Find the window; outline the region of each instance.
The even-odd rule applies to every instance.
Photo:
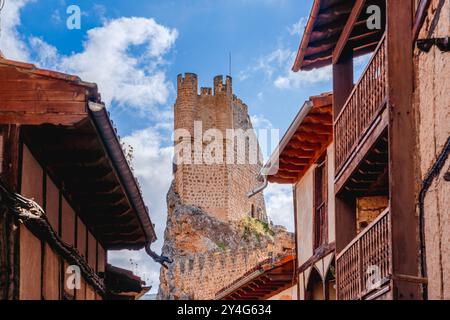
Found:
[[[317,163],[314,175],[314,250],[327,243],[327,199],[328,189],[327,164],[326,166],[327,160],[326,154],[322,155]]]

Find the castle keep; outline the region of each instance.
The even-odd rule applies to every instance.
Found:
[[[223,221],[238,221],[248,215],[263,221],[267,221],[264,200],[262,195],[249,199],[246,194],[260,183],[256,179],[261,168],[261,157],[257,163],[250,161],[251,147],[247,145],[244,154],[237,151],[237,139],[230,140],[227,130],[233,129],[239,133],[248,133],[248,140],[253,140],[258,148],[256,137],[248,113],[248,107],[232,93],[232,78],[227,76],[224,84],[222,75],[214,78],[214,88],[202,88],[198,95],[198,80],[196,75],[192,74],[178,77],[178,96],[175,106],[175,131],[182,130],[187,136],[179,136],[175,142],[179,149],[184,148],[179,144],[189,144],[189,148],[183,150],[192,150],[192,164],[181,163],[177,166],[175,172],[175,190],[179,195],[183,203],[200,207],[214,217]],[[214,163],[206,165],[204,158],[208,149],[208,145],[205,141],[200,147],[204,152],[203,157],[196,152],[196,144],[202,144],[202,137],[197,139],[194,128],[195,124],[201,127],[201,135],[205,140],[211,130],[220,132],[223,137],[220,148],[214,152],[222,153]],[[234,161],[230,162],[230,151]]]
[[[269,225],[262,193],[250,199],[246,194],[263,183],[257,179],[262,166],[258,143],[248,112],[248,107],[233,94],[231,77],[218,76],[214,78],[214,88],[198,88],[198,79],[196,74],[188,74],[178,76],[178,94],[174,109],[175,115],[175,139],[174,180],[167,196],[168,215],[163,254],[174,261],[167,269],[161,268],[160,283],[158,299],[213,299],[218,291],[227,286],[263,261],[282,254],[293,249],[293,236],[280,227],[273,228]],[[243,152],[235,135],[230,135],[230,130],[235,134],[244,134],[245,148]],[[259,161],[252,161],[255,152]]]

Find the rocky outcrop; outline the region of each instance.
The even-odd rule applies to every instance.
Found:
[[[268,258],[283,255],[294,250],[294,236],[282,227],[275,227],[271,228],[269,224],[249,217],[235,223],[226,223],[211,216],[198,207],[183,204],[173,186],[167,195],[168,217],[163,250],[163,255],[168,257],[174,261],[167,270],[161,268],[160,283],[158,299],[213,299],[216,292],[235,280],[262,261]]]

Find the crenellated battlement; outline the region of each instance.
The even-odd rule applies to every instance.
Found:
[[[228,284],[232,283],[247,273],[253,270],[260,263],[276,257],[274,253],[267,245],[263,246],[259,245],[250,244],[247,246],[231,250],[220,250],[178,258],[170,268],[168,272],[171,273],[172,277],[178,279],[178,286],[183,289],[186,296],[196,299],[210,299],[214,297],[216,293]],[[195,286],[203,289],[201,290],[195,290]],[[220,270],[227,270],[227,272],[217,272]],[[196,283],[194,288],[191,284]]]
[[[212,96],[213,94],[212,88],[208,87],[202,87],[200,91],[200,95],[203,96]]]
[[[228,94],[232,95],[232,79],[230,76],[226,76],[226,80],[224,84],[223,80],[223,76],[221,75],[217,75],[219,76],[214,77],[214,93],[215,95],[222,94]]]
[[[178,94],[180,97],[180,94],[193,94],[197,95],[198,91],[198,77],[196,74],[192,73],[186,73],[185,75],[179,74],[177,78]]]
[[[219,76],[214,77],[214,84],[213,88],[209,87],[204,87],[200,88],[200,94],[198,94],[198,76],[193,73],[186,73],[184,74],[179,74],[177,78],[178,97],[198,95],[201,96],[217,96],[226,95],[233,96],[232,91],[232,79],[230,76],[226,76],[225,81],[223,76],[219,75]]]
[[[253,212],[258,214],[261,221],[267,221],[264,198],[261,193],[250,199],[247,195],[249,191],[260,185],[258,175],[261,165],[248,163],[240,165],[228,164],[224,159],[223,163],[182,164],[176,167],[173,186],[168,194],[168,217],[165,242],[166,254],[172,258],[174,262],[168,269],[161,269],[161,282],[158,297],[165,299],[213,299],[216,293],[271,256],[283,251],[270,239],[253,237],[247,238],[243,233],[239,223]],[[178,76],[178,94],[174,109],[174,130],[183,129],[189,133],[190,139],[185,142],[195,147],[195,134],[200,122],[203,134],[212,129],[219,130],[226,138],[227,130],[250,130],[251,125],[246,104],[233,94],[232,77],[214,76],[212,87],[202,86],[198,92],[198,76],[192,73]],[[191,155],[198,156],[200,152],[191,147]],[[207,140],[202,142],[205,150]]]
[[[248,112],[248,108],[247,104],[246,104],[239,98],[235,95],[233,95],[232,100],[233,104],[239,107],[245,112],[247,113]]]

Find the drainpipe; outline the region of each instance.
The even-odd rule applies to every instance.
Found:
[[[148,242],[145,246],[145,250],[148,256],[149,256],[157,263],[162,264],[160,265],[166,269],[168,269],[168,267],[166,264],[166,263],[171,264],[173,263],[173,260],[167,257],[161,255],[161,256],[155,253],[151,248],[151,242]]]
[[[266,175],[262,175],[263,180],[263,184],[260,186],[254,189],[250,192],[247,194],[248,198],[252,198],[253,197],[267,188],[269,181],[268,183],[268,179]]]
[[[424,204],[426,196],[433,182],[439,175],[450,153],[450,137],[448,137],[447,141],[440,155],[435,163],[423,181],[421,190],[419,196],[419,218],[420,240],[420,270],[422,278],[427,278],[426,246],[425,241],[425,211]],[[424,301],[428,299],[427,284],[423,284],[422,293]]]

